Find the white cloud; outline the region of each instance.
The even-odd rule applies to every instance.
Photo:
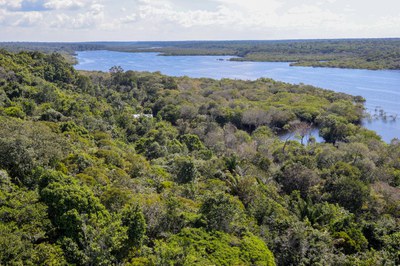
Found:
[[[223,25],[224,26],[231,25],[244,20],[244,18],[241,13],[226,7],[222,5],[218,6],[216,10],[212,11],[206,10],[198,10],[180,11],[168,1],[162,0],[155,1],[143,0],[139,0],[137,9],[133,16],[149,22],[149,23],[160,22],[158,23],[168,22],[175,23],[179,26],[187,28],[197,26]]]
[[[49,27],[61,29],[73,29],[94,28],[98,25],[101,25],[104,20],[104,6],[96,0],[54,0],[42,1],[32,0],[16,1],[0,0],[0,21],[1,25],[9,27],[30,27],[34,28],[37,27],[42,30]],[[26,7],[31,7],[27,3],[36,4],[42,4],[42,8],[39,6],[35,6],[36,8],[42,11],[29,11],[29,8],[23,8]],[[46,21],[43,20],[45,16]]]
[[[130,23],[138,21],[138,18],[136,14],[132,14],[132,15],[125,16],[125,17],[120,19],[120,22],[126,24],[126,23]]]
[[[104,13],[104,6],[99,4],[93,4],[87,11],[80,13],[75,13],[71,14],[61,13],[56,15],[54,19],[49,25],[54,28],[65,29],[79,29],[90,28],[95,27],[99,25],[103,22],[105,14]]]
[[[36,25],[42,21],[43,19],[43,15],[39,12],[35,12],[22,12],[19,19],[13,23],[12,22],[12,26],[18,26],[27,27]]]
[[[274,13],[278,8],[282,7],[282,1],[272,0],[248,0],[244,1],[240,0],[216,0],[216,2],[228,8],[239,10],[247,12],[252,12],[266,14]]]
[[[200,10],[178,11],[171,1],[163,0],[154,1],[144,0],[139,0],[137,10],[132,16],[137,22],[139,18],[149,23],[167,21],[186,28],[201,26],[212,26],[235,27],[239,29],[245,29],[258,30],[276,28],[292,28],[301,26],[312,27],[318,27],[324,24],[337,22],[343,23],[343,16],[329,11],[316,6],[306,5],[297,6],[289,9],[282,13],[279,8],[283,8],[281,2],[273,0],[249,0],[245,1],[235,0],[214,0],[218,4],[215,10],[211,11],[207,10]]]
[[[370,28],[374,30],[372,31],[377,31],[382,32],[386,34],[391,37],[396,37],[400,36],[399,32],[400,18],[400,13],[396,16],[384,16],[379,18],[379,20]],[[399,35],[395,35],[392,33],[397,31]]]
[[[85,7],[86,5],[85,1],[81,0],[50,0],[45,3],[44,6],[45,7],[49,9],[54,9],[58,10],[63,9],[71,9],[71,10],[75,9],[79,9]]]
[[[189,39],[259,39],[353,37],[369,37],[400,36],[400,14],[395,10],[400,10],[400,3],[396,0],[383,0],[378,4],[372,1],[352,0],[354,1],[338,0],[204,0],[199,1],[179,0],[18,0],[0,0],[0,35],[5,39],[36,38],[38,32],[42,32],[41,36],[48,36],[49,40],[60,41],[55,36],[60,36],[68,40],[82,37],[86,40],[158,40]],[[388,12],[387,6],[392,7]],[[28,35],[30,28],[32,33]]]
[[[21,0],[0,0],[0,7],[8,9],[14,9],[19,8],[21,7],[21,3],[24,2]]]

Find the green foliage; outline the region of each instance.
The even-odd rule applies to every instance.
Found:
[[[146,222],[143,214],[140,208],[136,205],[127,205],[122,211],[122,224],[128,228],[127,230],[129,246],[132,247],[140,247],[144,238],[146,230]]]
[[[166,105],[160,110],[159,114],[163,119],[172,123],[176,123],[176,122],[179,117],[179,111],[177,107],[173,105]]]
[[[180,183],[186,183],[193,182],[198,175],[198,172],[194,162],[192,158],[188,157],[179,157],[174,159],[174,166],[176,173],[176,181]]]
[[[48,81],[53,82],[73,83],[75,80],[75,75],[76,75],[75,71],[71,66],[70,64],[66,62],[61,54],[54,53],[49,56],[45,57],[45,62],[47,63],[44,68],[44,79]]]
[[[252,265],[260,265],[271,266],[275,265],[275,263],[272,252],[268,248],[263,241],[250,233],[243,237],[241,244],[241,256],[242,260],[248,262]]]
[[[372,132],[359,127],[361,116],[360,98],[303,85],[293,85],[262,78],[254,81],[198,79],[167,77],[157,73],[142,73],[114,68],[110,73],[94,72],[77,72],[59,55],[47,55],[36,52],[23,52],[15,54],[0,50],[0,265],[275,265],[321,265],[398,265],[400,201],[400,146],[398,140],[386,145]],[[326,143],[300,143],[296,141],[280,141],[277,134],[288,129],[299,132],[311,124],[319,126]]]
[[[9,116],[19,118],[23,118],[25,117],[25,113],[21,109],[20,107],[9,107],[4,109],[4,113]]]
[[[317,120],[320,127],[320,134],[324,139],[325,141],[329,142],[334,143],[338,141],[346,141],[347,138],[355,134],[357,129],[353,124],[351,124],[344,118],[332,114],[325,117],[320,116]]]
[[[88,187],[79,185],[76,181],[71,178],[62,177],[66,181],[56,182],[51,182],[41,190],[41,198],[49,207],[49,212],[54,223],[57,226],[67,235],[76,235],[77,231],[71,229],[75,226],[79,226],[79,224],[75,224],[71,221],[74,220],[79,223],[80,216],[78,217],[80,213],[97,215],[98,214],[105,214],[105,208],[100,202],[98,198],[94,196],[92,191]]]
[[[182,135],[179,137],[179,141],[186,145],[186,147],[190,150],[188,151],[193,151],[205,149],[203,144],[197,135],[189,134],[184,134],[186,135]]]
[[[241,202],[235,198],[230,195],[223,193],[219,193],[215,195],[208,195],[205,199],[200,208],[200,212],[205,222],[206,226],[209,230],[214,230],[228,232],[232,232],[238,230],[245,225],[245,218],[243,214],[243,206]]]
[[[356,229],[349,229],[348,233],[343,231],[333,233],[333,237],[337,240],[335,246],[343,251],[344,253],[349,254],[362,251],[366,246],[368,242],[367,241],[360,231]]]
[[[117,212],[120,210],[129,202],[130,198],[130,192],[125,189],[117,187],[109,187],[102,194],[100,199],[102,204],[111,212]]]
[[[391,235],[385,236],[387,245],[387,249],[389,253],[391,258],[392,258],[394,263],[397,264],[400,262],[400,233],[398,232],[392,234]]]
[[[295,190],[300,191],[301,195],[305,198],[313,188],[315,186],[320,182],[318,175],[314,170],[307,167],[301,162],[297,163],[290,163],[282,167],[282,173],[279,173],[277,177],[277,181],[282,184],[284,191],[288,194]]]
[[[60,239],[61,246],[63,247],[65,255],[69,263],[75,263],[81,265],[107,265],[119,263],[122,252],[125,248],[125,244],[127,239],[127,229],[121,225],[119,220],[108,218],[99,219],[93,218],[84,215],[80,217],[80,222],[82,225],[81,231],[82,237],[78,240],[65,236]]]
[[[17,120],[0,118],[0,167],[7,169],[12,177],[17,179],[27,185],[31,185],[38,181],[32,179],[32,170],[37,167],[49,167],[62,158],[65,153],[66,143],[64,139],[51,131],[45,124],[19,121]]]
[[[65,265],[62,252],[58,246],[47,243],[49,241],[47,233],[52,227],[47,214],[47,206],[39,201],[39,196],[37,191],[30,191],[16,186],[12,184],[10,179],[4,171],[0,170],[1,181],[0,182],[0,264],[25,265],[45,265],[52,262],[56,265]],[[42,243],[38,245],[34,244]]]
[[[273,256],[263,241],[251,234],[244,236],[243,239],[233,237],[221,232],[214,232],[208,233],[201,229],[196,229],[184,229],[178,234],[171,237],[165,242],[157,242],[156,247],[156,254],[155,263],[159,265],[225,265],[276,265]]]
[[[68,121],[70,122],[67,122],[60,124],[60,128],[61,132],[66,133],[72,132],[77,134],[80,136],[84,137],[88,135],[89,133],[87,129],[81,126],[76,125],[73,121]]]
[[[343,177],[334,182],[333,182],[326,185],[326,189],[330,194],[330,201],[337,203],[347,209],[353,212],[357,212],[361,210],[363,206],[367,201],[369,196],[369,191],[367,186],[359,180],[355,180],[350,177]]]

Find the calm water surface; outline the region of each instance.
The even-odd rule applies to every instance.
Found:
[[[364,126],[377,132],[387,142],[394,138],[400,138],[400,71],[393,71],[389,70],[381,71],[347,69],[327,68],[297,67],[291,67],[285,62],[238,62],[226,61],[232,57],[226,56],[160,56],[156,53],[129,53],[106,51],[86,51],[77,53],[78,64],[76,68],[82,70],[95,70],[108,71],[111,67],[116,65],[120,66],[125,70],[150,71],[159,71],[164,74],[174,76],[204,77],[217,79],[226,78],[253,80],[264,77],[295,84],[302,83],[349,94],[363,96],[367,101],[365,105],[370,114],[374,114],[382,108],[387,116],[386,121],[380,119],[364,120]],[[397,121],[392,119],[398,115]]]

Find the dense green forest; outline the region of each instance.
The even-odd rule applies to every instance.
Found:
[[[100,42],[78,43],[0,43],[0,47],[13,51],[30,50],[34,51],[57,52],[63,53],[67,55],[73,55],[75,51],[94,50],[107,50],[129,52],[158,52],[164,55],[221,55],[236,56],[230,60],[237,61],[270,61],[275,62],[279,61],[292,62],[293,66],[333,67],[344,68],[369,69],[377,70],[380,69],[400,69],[400,39],[395,38],[391,39],[343,39],[321,40],[293,40],[271,41],[193,41],[171,42]]]
[[[59,54],[44,54],[37,51],[13,53],[0,50],[0,265],[400,265],[400,143],[397,139],[386,145],[375,133],[359,126],[363,115],[363,99],[305,85],[293,85],[266,79],[253,81],[176,78],[154,73],[126,71],[116,66],[108,72],[78,72]],[[303,141],[311,127],[318,127],[325,142]],[[298,140],[280,140],[277,134],[290,131]]]

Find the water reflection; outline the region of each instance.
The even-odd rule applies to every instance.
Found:
[[[319,130],[318,128],[314,128],[311,130],[306,134],[305,134],[303,138],[302,135],[297,132],[287,132],[279,135],[280,140],[284,141],[291,140],[295,140],[303,143],[304,144],[310,143],[311,142],[315,142],[319,143],[324,142],[324,139],[323,138],[319,136]]]

